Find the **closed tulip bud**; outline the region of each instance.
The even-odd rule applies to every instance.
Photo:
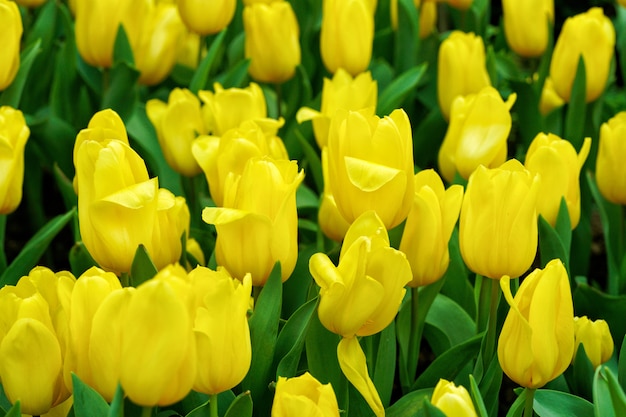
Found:
[[[73,161],[76,166],[78,150],[84,141],[89,140],[95,141],[100,143],[104,143],[113,140],[122,142],[129,146],[128,137],[124,123],[118,114],[114,111],[110,109],[106,109],[96,113],[90,120],[87,128],[80,131],[77,135],[73,151]],[[140,166],[143,166],[145,170],[145,164],[140,164]]]
[[[252,277],[252,283],[256,286],[264,285],[276,262],[280,261],[283,282],[289,277],[295,266],[298,253],[297,231],[298,225],[295,196],[297,188],[304,178],[303,171],[298,172],[296,161],[274,160],[268,157],[251,159],[247,162],[241,175],[231,175],[227,178],[224,188],[224,207],[205,208],[201,216],[205,222],[215,225],[217,230],[216,253],[217,263],[227,269],[235,278],[242,279],[249,272]]]
[[[448,268],[449,258],[448,244],[459,215],[463,196],[463,187],[459,185],[454,185],[445,190],[442,180],[434,170],[424,170],[415,175],[414,179],[415,187],[415,194],[412,206],[405,225],[399,249],[406,255],[411,267],[413,278],[408,285],[412,287],[416,287],[430,284],[441,278]]]
[[[244,8],[243,17],[245,36],[245,57],[250,59],[249,74],[256,80],[269,83],[282,83],[294,77],[296,67],[300,64],[301,54],[299,39],[299,25],[290,3],[285,1],[266,3],[254,3]]]
[[[11,84],[16,75],[20,65],[20,44],[23,31],[21,16],[17,5],[14,1],[6,0],[0,0],[0,24],[2,28],[0,32],[0,43],[2,46],[0,53],[0,91],[4,90]]]
[[[580,346],[583,346],[586,354],[594,368],[608,361],[612,356],[614,348],[614,343],[607,322],[601,319],[593,321],[586,316],[574,317],[575,348],[572,362],[576,360],[576,354]]]
[[[503,371],[512,380],[525,388],[540,388],[563,373],[570,364],[574,350],[574,321],[572,297],[567,273],[560,259],[554,259],[548,263],[543,270],[537,269],[524,278],[515,297],[511,294],[509,277],[503,278],[500,282],[504,296],[510,307],[499,337],[498,346],[498,358]]]
[[[310,373],[306,372],[300,376],[291,378],[279,377],[276,386],[276,390],[273,402],[271,414],[272,417],[291,417],[299,415],[316,415],[330,417],[339,417],[339,409],[336,397],[333,389],[331,383],[322,384],[314,377]]]
[[[221,31],[229,25],[234,15],[237,3],[237,0],[178,0],[178,9],[181,17],[184,23],[190,31],[203,35],[210,35]]]
[[[502,100],[498,91],[492,87],[485,87],[479,93],[457,97],[452,104],[449,126],[439,151],[438,158],[439,168],[443,177],[449,182],[453,181],[456,171],[467,180],[473,171],[480,165],[490,168],[498,167],[507,159],[507,141],[512,125],[510,110],[516,99],[516,93],[511,93],[506,102]]]
[[[315,137],[320,150],[327,145],[330,122],[334,114],[340,110],[348,110],[361,111],[372,117],[375,113],[378,90],[376,81],[372,79],[370,72],[365,72],[353,77],[340,67],[335,73],[332,79],[324,78],[320,112],[303,106],[299,111],[296,116],[299,123],[308,120],[312,120]]]
[[[181,43],[178,47],[176,59],[176,63],[191,69],[196,69],[204,49],[201,40],[201,36],[195,33],[185,30]]]
[[[620,112],[606,122],[602,124],[600,129],[599,144],[596,165],[596,181],[599,189],[604,198],[609,201],[616,204],[626,205],[626,164],[622,161],[626,151],[626,112]]]
[[[505,34],[508,45],[518,55],[529,58],[541,56],[547,48],[549,37],[549,33],[554,16],[554,0],[540,0],[524,1],[506,0],[502,2]]]
[[[329,131],[328,156],[328,168],[330,187],[340,212],[350,224],[363,213],[374,209],[387,228],[391,229],[402,222],[409,213],[414,191],[413,178],[414,172],[412,134],[409,119],[404,110],[394,110],[390,115],[382,118],[375,116],[368,117],[358,112],[338,112],[333,119]]]
[[[320,40],[320,50],[323,63],[329,72],[334,73],[341,67],[353,76],[363,72],[367,69],[371,59],[374,34],[374,14],[369,5],[367,0],[324,0]]]
[[[491,82],[486,67],[486,59],[484,43],[481,37],[471,33],[466,33],[459,31],[454,31],[441,43],[438,55],[438,65],[437,86],[439,107],[444,117],[449,120],[453,101],[458,97],[480,92],[484,87],[490,86]]]
[[[457,386],[452,382],[441,378],[434,389],[431,399],[431,403],[440,410],[447,416],[464,417],[474,417],[478,415],[475,410],[473,403],[468,391],[461,385]]]
[[[604,90],[608,79],[615,46],[615,30],[610,19],[605,16],[601,8],[593,7],[586,12],[567,18],[564,23],[554,48],[550,66],[550,75],[553,81],[556,92],[567,102],[569,101],[580,57],[582,57],[585,64],[586,78],[586,101],[590,102],[596,100]]]
[[[329,183],[327,147],[322,148],[322,154],[321,158],[324,181],[324,189],[321,198],[318,214],[318,221],[320,228],[325,235],[338,242],[342,241],[350,225],[340,213],[330,187]]]
[[[537,249],[538,235],[536,205],[540,178],[526,170],[519,161],[512,159],[498,168],[490,169],[481,166],[470,176],[465,193],[460,215],[459,237],[461,253],[466,265],[474,272],[493,279],[499,279],[503,276],[519,277],[528,270],[534,260]]]
[[[22,197],[22,191],[24,172],[24,149],[30,133],[22,112],[7,106],[1,106],[0,112],[0,214],[8,214],[14,211],[20,204]],[[2,7],[0,3],[0,12]]]
[[[542,90],[540,98],[539,109],[541,114],[545,116],[554,110],[563,106],[565,103],[561,97],[557,93],[554,88],[554,84],[551,78],[547,77],[545,80]]]
[[[565,198],[569,215],[571,228],[574,229],[578,224],[580,217],[580,172],[589,152],[591,145],[591,138],[586,138],[578,155],[572,144],[568,141],[564,140],[553,134],[540,133],[535,137],[527,151],[525,162],[525,166],[531,173],[540,175],[541,181],[538,194],[537,207],[538,213],[553,226],[555,225],[562,198]]]

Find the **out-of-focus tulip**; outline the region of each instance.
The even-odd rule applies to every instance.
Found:
[[[242,279],[247,273],[251,273],[253,285],[259,286],[264,284],[276,262],[280,261],[283,282],[289,277],[295,266],[298,252],[297,231],[296,190],[304,177],[303,171],[298,172],[296,161],[274,160],[268,157],[259,157],[248,160],[241,175],[230,175],[225,182],[223,207],[204,208],[202,217],[205,222],[215,225],[217,230],[216,257],[218,265],[224,266],[233,276]]]
[[[367,117],[359,112],[338,112],[332,120],[329,131],[328,154],[328,168],[330,188],[340,212],[347,222],[351,223],[363,213],[374,209],[387,228],[391,229],[403,221],[409,212],[414,192],[413,178],[414,170],[411,127],[407,114],[402,110],[394,110],[390,115],[383,118],[376,116]]]
[[[477,416],[473,403],[468,391],[461,385],[457,386],[452,382],[441,378],[434,389],[431,399],[431,403],[443,412],[446,416],[465,417],[473,417]]]
[[[491,82],[486,67],[486,59],[484,43],[481,37],[471,33],[466,33],[459,31],[454,31],[441,43],[438,55],[438,66],[437,85],[439,106],[443,116],[449,120],[453,101],[458,97],[480,92],[484,87],[490,86]]]
[[[573,305],[568,276],[561,260],[555,259],[548,263],[543,270],[536,269],[525,278],[514,298],[510,291],[510,277],[504,277],[500,282],[504,296],[510,307],[498,341],[498,359],[503,370],[508,377],[523,387],[532,388],[539,388],[563,373],[570,364],[574,350],[574,324]]]
[[[0,0],[0,24],[2,28],[0,32],[0,44],[3,48],[0,52],[0,91],[6,89],[12,82],[16,75],[20,65],[20,43],[23,30],[21,16],[17,5],[14,1],[6,0]]]
[[[256,80],[269,83],[282,83],[294,77],[296,67],[300,64],[301,54],[299,39],[299,26],[294,12],[289,2],[281,1],[268,4],[262,3],[254,3],[244,8],[243,17],[245,35],[245,57],[250,59],[249,74]]]
[[[599,146],[596,164],[596,181],[599,189],[604,198],[613,203],[617,204],[626,205],[626,165],[623,158],[626,152],[626,112],[620,112],[606,122],[602,124],[600,129]]]
[[[339,417],[339,410],[337,400],[331,384],[322,384],[314,377],[306,371],[303,375],[291,378],[278,377],[271,413],[271,417],[291,417],[300,415],[304,415],[332,417]]]
[[[192,69],[196,69],[198,65],[201,54],[200,48],[202,47],[201,36],[187,30],[184,34],[181,43],[178,48],[176,59],[176,63]]]
[[[449,258],[448,244],[455,225],[458,219],[463,197],[463,187],[455,184],[446,190],[440,177],[434,170],[423,170],[414,176],[415,192],[414,200],[405,225],[399,249],[406,255],[411,267],[413,279],[408,285],[412,287],[427,285],[441,278],[448,268]]]
[[[187,259],[187,270],[194,268],[198,265],[202,266],[206,265],[206,261],[204,253],[199,243],[196,239],[192,238],[188,238],[186,242],[186,249],[187,255],[191,255],[197,262],[197,264],[190,264],[190,259]]]
[[[182,174],[191,177],[202,172],[191,151],[192,144],[198,136],[208,133],[202,115],[200,101],[189,89],[174,88],[170,93],[167,103],[157,99],[148,100],[146,104],[146,112],[156,131],[160,146],[168,163],[173,169]]]
[[[23,115],[21,111],[8,106],[2,106],[0,109],[0,214],[8,214],[14,211],[20,204],[22,197],[22,191],[24,171],[24,151],[30,132]]]
[[[323,63],[329,72],[334,73],[341,67],[353,76],[363,72],[367,69],[371,59],[374,34],[374,13],[370,8],[367,0],[324,0],[320,38],[320,50]]]
[[[586,12],[567,18],[564,23],[555,45],[550,66],[550,75],[554,83],[555,90],[564,101],[569,102],[571,93],[580,57],[582,57],[585,64],[586,78],[586,102],[595,101],[604,91],[608,78],[613,55],[616,35],[612,22],[599,7],[593,7]]]
[[[15,2],[22,6],[30,8],[34,8],[38,7],[47,1],[48,0],[15,0]]]
[[[332,79],[324,78],[321,100],[321,110],[317,111],[307,107],[300,108],[296,116],[299,123],[308,120],[312,120],[315,137],[320,150],[327,145],[330,122],[334,114],[340,110],[350,110],[359,111],[369,116],[374,116],[376,107],[378,90],[376,81],[372,79],[370,72],[361,73],[354,78],[340,67],[335,73]]]
[[[617,0],[617,2],[620,6],[625,7],[626,7],[626,0]]]
[[[241,382],[248,372],[251,362],[251,343],[247,315],[251,295],[252,283],[250,275],[246,275],[241,282],[232,278],[224,271],[215,271],[200,266],[189,273],[192,286],[202,297],[195,316],[194,329],[197,357],[197,372],[193,389],[204,394],[216,394],[230,389]]]
[[[504,276],[518,277],[528,270],[534,260],[537,249],[538,237],[536,206],[540,178],[532,174],[517,160],[512,159],[498,168],[490,169],[481,166],[470,176],[463,201],[460,217],[459,237],[461,253],[466,265],[474,272],[493,279],[499,279]]]
[[[580,217],[580,171],[588,155],[591,145],[591,138],[586,138],[578,155],[571,143],[553,134],[538,133],[530,145],[526,155],[525,166],[531,173],[539,175],[541,179],[537,202],[537,211],[554,227],[562,199],[564,197],[568,210],[571,228],[574,229],[578,224]]]
[[[586,354],[595,369],[596,368],[609,360],[613,354],[614,344],[607,322],[600,319],[593,321],[586,316],[574,317],[575,346],[572,361],[575,361],[577,351],[582,344]]]
[[[227,27],[230,23],[234,15],[237,3],[237,0],[178,0],[178,7],[183,23],[193,32],[203,35],[209,35],[217,33]]]
[[[442,175],[448,182],[452,182],[457,171],[466,180],[479,165],[483,165],[489,168],[499,167],[507,159],[507,141],[512,125],[510,110],[516,99],[516,94],[512,93],[505,103],[497,90],[490,86],[484,88],[477,93],[458,97],[453,101],[450,116],[450,123],[438,155],[438,164]]]
[[[419,17],[419,36],[421,40],[429,36],[435,29],[437,18],[437,2],[429,0],[414,0],[414,6],[418,9]],[[390,0],[390,17],[393,30],[397,30],[398,26],[398,0]]]
[[[318,214],[318,221],[320,228],[325,235],[338,242],[342,241],[350,225],[339,211],[329,183],[327,147],[323,147],[321,159],[324,181],[324,189],[321,198]]]
[[[554,110],[564,105],[565,103],[563,99],[558,95],[554,88],[554,84],[551,78],[547,77],[545,80],[542,90],[540,98],[539,109],[541,114],[545,116]]]
[[[502,2],[505,33],[508,45],[515,53],[523,57],[537,57],[542,55],[547,48],[551,23],[554,18],[554,0],[539,0],[525,1],[505,0]]]

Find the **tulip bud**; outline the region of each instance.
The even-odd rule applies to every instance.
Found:
[[[609,360],[613,354],[614,344],[607,322],[601,319],[593,321],[585,316],[581,317],[574,317],[575,347],[572,362],[576,360],[576,354],[581,344],[584,348],[586,354],[595,369],[596,368]]]
[[[324,0],[320,38],[320,50],[323,63],[329,72],[334,73],[341,67],[353,76],[363,72],[367,69],[371,59],[374,34],[374,14],[368,5],[368,0]]]
[[[556,258],[548,263],[544,269],[536,269],[523,280],[515,297],[511,294],[509,277],[504,277],[500,282],[504,296],[510,307],[498,341],[498,358],[503,371],[512,380],[525,388],[540,388],[563,373],[570,364],[574,350],[574,334],[573,305],[568,275],[561,261]]]
[[[269,4],[261,3],[254,3],[244,8],[243,17],[245,35],[245,57],[250,59],[249,73],[255,79],[262,82],[275,83],[282,83],[294,77],[296,67],[300,64],[301,54],[299,40],[299,28],[297,19],[289,2],[281,1]]]
[[[459,31],[453,31],[440,45],[438,57],[438,67],[437,86],[439,107],[445,119],[449,119],[453,101],[458,96],[464,96],[470,94],[477,93],[491,84],[486,67],[485,47],[482,38],[472,33],[466,33]]]
[[[211,35],[219,32],[229,25],[234,15],[237,3],[236,0],[178,0],[178,9],[181,17],[184,23],[190,31],[202,35]]]
[[[309,373],[305,372],[303,375],[291,378],[278,377],[271,413],[271,417],[290,417],[300,415],[317,415],[329,417],[339,417],[339,409],[335,394],[331,384],[322,384]]]
[[[450,121],[446,135],[439,151],[438,160],[440,170],[443,176],[448,182],[452,182],[457,171],[466,180],[476,168],[480,165],[490,168],[498,167],[505,162],[507,155],[507,141],[512,125],[510,110],[516,99],[516,94],[512,93],[504,103],[497,90],[490,86],[484,88],[477,93],[458,97],[453,101],[451,110]]]
[[[431,399],[431,403],[443,412],[446,416],[465,417],[475,417],[478,415],[475,410],[473,403],[468,391],[461,385],[457,386],[452,382],[441,378],[434,389]]]
[[[600,129],[599,146],[596,164],[596,181],[599,189],[604,198],[613,203],[617,204],[626,205],[626,165],[623,158],[626,153],[626,142],[624,139],[626,136],[626,112],[620,112],[606,122],[602,124]]]
[[[551,26],[554,19],[554,0],[538,0],[526,1],[504,0],[502,3],[505,34],[509,47],[520,56],[529,58],[541,56],[547,48]]]
[[[8,106],[2,106],[0,109],[0,166],[2,166],[2,174],[0,177],[0,215],[12,213],[20,204],[22,197],[22,191],[24,171],[24,151],[30,132],[23,115],[21,111],[12,108]],[[2,7],[0,2],[0,12]]]
[[[498,168],[490,169],[480,165],[469,178],[460,214],[459,241],[462,256],[467,266],[474,272],[493,279],[499,279],[505,275],[519,277],[529,269],[536,255],[538,239],[536,204],[540,178],[532,174],[513,158]]]
[[[14,1],[4,0],[0,0],[0,26],[2,29],[0,32],[0,45],[2,45],[0,52],[0,91],[6,89],[12,82],[16,75],[20,65],[20,43],[23,30],[21,16],[17,5]]]
[[[578,224],[580,217],[580,184],[579,175],[591,147],[591,139],[587,137],[578,155],[570,142],[564,140],[553,134],[539,133],[531,143],[526,154],[525,167],[533,174],[538,174],[541,179],[538,195],[537,206],[538,214],[540,214],[553,226],[555,225],[562,198],[565,198],[569,215],[571,228],[574,229]]]
[[[437,2],[429,0],[414,0],[414,6],[418,9],[419,19],[419,36],[421,40],[429,36],[435,29],[437,18]],[[394,31],[398,29],[398,0],[391,0],[390,5],[390,13],[391,25]]]
[[[564,23],[555,45],[550,66],[550,75],[554,83],[555,90],[564,101],[569,102],[571,93],[580,57],[582,57],[585,64],[586,80],[586,102],[595,101],[604,91],[609,75],[615,42],[615,30],[610,19],[604,15],[602,9],[598,7],[593,7],[586,12],[567,18]]]

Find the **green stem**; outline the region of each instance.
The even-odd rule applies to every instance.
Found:
[[[536,389],[532,388],[526,388],[526,395],[524,412],[523,416],[526,417],[532,417],[533,415],[533,410],[534,396]]]
[[[218,408],[218,396],[217,394],[213,394],[211,395],[210,396],[209,402],[210,410],[210,417],[219,417]]]
[[[409,342],[407,366],[407,370],[411,383],[413,383],[415,378],[418,364],[421,339],[420,323],[418,310],[419,304],[418,288],[411,288],[411,310]]]
[[[147,407],[142,407],[141,416],[142,417],[151,417],[152,415],[152,413],[153,407],[149,406],[145,406]]]
[[[198,227],[200,223],[201,219],[201,208],[198,203],[197,192],[195,181],[195,177],[187,177],[181,174],[181,183],[185,196],[186,200],[190,213],[190,222],[192,227]]]
[[[491,286],[490,308],[489,312],[485,351],[484,358],[485,365],[488,366],[495,353],[497,318],[497,313],[499,298],[499,281],[489,279]]]
[[[0,275],[6,270],[7,266],[7,260],[5,250],[6,227],[7,215],[0,215]]]
[[[125,272],[122,272],[120,276],[120,282],[122,286],[123,287],[127,287],[131,286],[129,273]]]
[[[282,93],[282,89],[281,84],[277,83],[276,85],[275,83],[276,96],[277,114],[276,118],[279,119],[281,116],[281,107]]]

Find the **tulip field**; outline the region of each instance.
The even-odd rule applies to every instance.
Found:
[[[0,0],[0,416],[101,417],[494,417],[626,417],[626,1],[479,0]]]

